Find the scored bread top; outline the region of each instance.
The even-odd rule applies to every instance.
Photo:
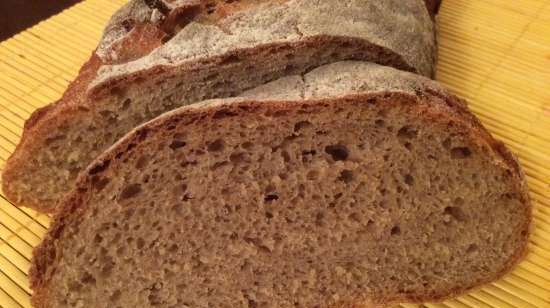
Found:
[[[180,10],[188,11],[184,16],[192,16],[189,21],[185,19],[185,26],[175,33],[170,40],[144,57],[121,64],[105,65],[99,70],[98,75],[89,87],[93,88],[115,82],[122,76],[148,70],[155,66],[176,66],[180,63],[225,52],[235,48],[249,48],[262,44],[290,41],[305,37],[313,37],[321,35],[352,37],[363,37],[366,33],[370,42],[389,50],[397,51],[402,58],[404,68],[429,77],[433,72],[433,61],[434,51],[427,51],[426,48],[434,48],[433,25],[429,20],[428,14],[421,1],[370,1],[358,0],[337,2],[289,0],[290,1],[236,1],[228,4],[223,1],[185,1],[185,7]],[[140,12],[138,19],[147,14],[149,10],[132,10]],[[108,45],[98,50],[100,55],[106,53]],[[104,36],[107,41],[113,41],[113,34]],[[157,10],[153,9],[150,16],[154,21]],[[407,48],[402,48],[404,37],[407,37]],[[358,8],[362,6],[368,10],[368,14]],[[411,15],[422,17],[415,20],[410,18]],[[336,17],[339,21],[338,26],[333,22]],[[206,9],[199,9],[200,5],[204,5]],[[119,37],[120,32],[112,30]]]
[[[236,96],[246,90],[286,75],[299,74],[323,64],[344,60],[361,60],[370,61],[428,75],[433,71],[436,47],[433,22],[422,0],[366,1],[362,0],[324,1],[291,0],[287,1],[155,1],[133,0],[113,17],[97,50],[58,102],[36,111],[26,123],[21,141],[7,163],[3,173],[3,190],[10,201],[48,212],[55,212],[55,202],[72,187],[75,178],[95,157],[134,127],[174,108],[206,99]]]
[[[123,163],[129,157],[147,151],[146,144],[153,144],[176,131],[185,131],[186,126],[199,121],[215,121],[222,118],[257,112],[277,118],[281,109],[303,108],[307,106],[335,106],[347,100],[354,100],[364,105],[386,97],[388,105],[394,97],[406,97],[413,106],[413,114],[420,118],[426,118],[435,123],[439,121],[458,127],[463,136],[483,149],[484,153],[493,163],[492,167],[507,174],[505,181],[510,184],[508,194],[519,202],[521,217],[517,217],[521,228],[523,242],[519,243],[514,255],[504,266],[506,271],[516,263],[524,252],[530,215],[530,205],[523,175],[514,158],[502,144],[494,140],[478,121],[469,113],[464,102],[451,94],[437,83],[419,76],[370,63],[349,61],[326,65],[301,76],[290,76],[247,92],[240,98],[211,100],[183,107],[167,113],[135,129],[104,153],[81,174],[76,187],[62,203],[62,209],[55,217],[51,228],[42,244],[35,250],[31,272],[31,286],[34,291],[33,302],[38,307],[50,307],[56,285],[50,281],[62,266],[64,241],[72,235],[67,229],[75,231],[89,210],[88,203],[94,196],[103,178],[116,174],[118,165]],[[451,295],[471,286],[457,286],[452,290],[442,290],[435,294],[417,295],[413,298],[403,297],[405,301],[431,300]],[[487,282],[503,274],[499,272],[485,278]]]

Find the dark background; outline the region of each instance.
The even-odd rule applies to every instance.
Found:
[[[23,30],[47,18],[80,1],[78,0],[0,0],[0,41],[6,39]]]

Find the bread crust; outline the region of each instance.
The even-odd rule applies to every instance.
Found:
[[[275,9],[282,5],[288,5],[294,8],[304,0],[282,1],[278,0],[256,1],[247,0],[238,5],[228,4],[224,1],[201,1],[195,0],[175,1],[160,1],[132,0],[113,16],[98,47],[59,101],[36,111],[26,123],[20,142],[6,163],[2,176],[2,188],[8,199],[18,205],[23,204],[42,212],[53,213],[55,200],[46,198],[37,194],[21,193],[21,183],[16,182],[25,174],[32,173],[28,169],[52,133],[62,128],[63,122],[80,117],[86,117],[85,112],[96,108],[101,98],[110,95],[131,84],[136,84],[153,76],[164,78],[177,74],[194,72],[209,64],[214,65],[234,56],[254,57],[254,54],[273,52],[283,49],[304,48],[318,49],[327,44],[337,42],[359,46],[364,50],[374,50],[379,58],[365,59],[358,56],[349,59],[375,61],[408,71],[421,72],[428,75],[432,74],[435,57],[435,38],[427,44],[417,59],[411,61],[411,52],[403,50],[392,50],[379,42],[373,42],[358,38],[334,35],[313,35],[293,40],[262,44],[251,47],[236,48],[220,55],[205,57],[196,61],[184,61],[175,65],[170,65],[153,57],[154,53],[159,53],[169,39],[173,38],[190,24],[206,27],[213,25],[223,30],[225,20],[240,18],[252,7],[271,4],[265,9]],[[430,33],[415,33],[419,36],[433,36],[433,26],[420,0],[408,0],[404,3],[413,10],[412,14],[425,23]],[[129,69],[136,63],[149,63],[138,69]],[[219,7],[214,13],[209,13],[212,2]],[[57,183],[59,187],[71,186],[73,183]],[[151,62],[145,61],[149,56],[161,62]],[[174,45],[184,45],[189,41],[185,40]],[[416,44],[416,38],[409,38]]]
[[[471,289],[496,280],[514,267],[526,253],[531,217],[531,205],[524,176],[514,156],[499,142],[494,139],[467,109],[464,101],[447,92],[434,83],[427,82],[421,87],[416,87],[414,93],[398,91],[386,91],[346,95],[329,99],[312,99],[304,101],[272,101],[266,104],[249,99],[233,99],[219,100],[183,107],[163,115],[135,129],[98,158],[79,178],[76,189],[62,202],[61,210],[55,215],[52,225],[43,242],[35,249],[30,273],[31,287],[34,292],[32,302],[37,307],[43,308],[52,307],[48,302],[49,289],[55,287],[48,284],[49,280],[55,271],[59,259],[58,250],[65,227],[71,224],[78,224],[79,218],[85,213],[93,178],[104,172],[135,150],[136,144],[155,134],[163,131],[177,123],[184,125],[197,121],[212,121],[224,117],[238,116],[239,114],[252,113],[268,110],[274,112],[291,108],[335,105],[345,102],[389,103],[393,101],[406,102],[415,106],[413,112],[432,121],[445,123],[459,127],[477,143],[487,145],[494,151],[488,155],[494,156],[495,168],[501,168],[507,171],[516,192],[520,197],[524,212],[524,219],[521,234],[523,240],[515,255],[510,258],[500,272],[477,282],[474,286],[458,286],[453,289],[430,294],[412,294],[397,297],[378,299],[368,299],[346,304],[338,307],[382,307],[390,304],[408,302],[440,301],[463,293]]]

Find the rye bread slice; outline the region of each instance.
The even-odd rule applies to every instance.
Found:
[[[366,1],[362,0],[324,1],[299,0],[229,1],[159,1],[133,0],[113,17],[97,50],[60,101],[35,112],[25,125],[22,140],[8,161],[3,174],[3,190],[10,201],[47,212],[54,212],[57,200],[74,186],[74,179],[91,161],[134,127],[172,109],[205,99],[235,96],[246,90],[286,75],[301,73],[320,65],[346,59],[366,60],[427,75],[432,74],[435,55],[434,25],[422,0]]]
[[[324,66],[302,76],[289,77],[247,93],[245,98],[215,100],[183,107],[163,115],[133,130],[97,159],[80,177],[74,190],[65,199],[43,243],[35,250],[30,273],[35,307],[376,307],[395,302],[417,302],[443,299],[500,277],[520,259],[526,248],[531,209],[523,176],[517,162],[504,146],[492,138],[461,101],[434,82],[412,74],[365,62],[343,62]]]

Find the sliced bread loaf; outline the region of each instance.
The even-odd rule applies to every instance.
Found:
[[[399,301],[412,302],[443,299],[500,277],[517,262],[525,250],[530,219],[530,205],[522,174],[516,161],[503,145],[493,139],[466,109],[464,103],[430,80],[387,67],[358,62],[341,62],[318,68],[305,75],[290,77],[245,93],[246,98],[214,100],[179,108],[135,129],[98,158],[80,177],[75,188],[65,199],[43,243],[35,250],[31,272],[34,305],[39,308],[62,307],[373,307]]]
[[[367,60],[426,75],[432,74],[435,54],[434,26],[423,0],[389,1],[345,0],[341,1],[279,0],[249,1],[155,1],[133,0],[113,17],[97,50],[59,102],[39,110],[27,121],[21,142],[7,163],[3,176],[3,190],[11,201],[51,213],[59,197],[72,188],[76,177],[93,159],[134,127],[168,110],[205,99],[234,96],[245,90],[286,75],[300,73],[323,64],[348,59]]]

